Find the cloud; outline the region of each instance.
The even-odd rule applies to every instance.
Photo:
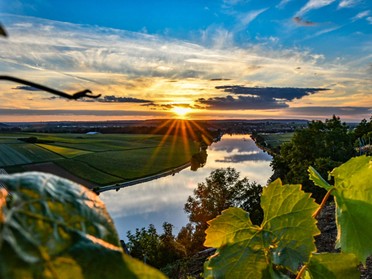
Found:
[[[360,0],[344,0],[340,1],[340,2],[338,6],[338,8],[350,8],[355,6],[359,4],[360,2]]]
[[[318,25],[314,22],[308,21],[306,20],[304,20],[300,17],[298,16],[293,18],[294,22],[295,22],[299,25],[304,26],[313,26]]]
[[[140,105],[142,106],[149,107],[154,110],[161,110],[168,111],[176,107],[191,108],[196,108],[199,106],[192,106],[189,104],[182,103],[164,104],[158,104],[154,102],[151,102],[146,104]]]
[[[333,115],[344,116],[352,116],[365,115],[372,114],[372,110],[370,107],[344,106],[336,107],[328,106],[330,107],[318,106],[312,106],[314,107],[308,106],[303,106],[305,107],[288,108],[288,113],[293,113],[297,115],[301,115],[309,117],[309,118],[317,116],[329,116],[329,117]]]
[[[325,88],[297,88],[265,87],[248,87],[236,85],[231,85],[233,86],[227,85],[229,86],[217,86],[214,88],[222,90],[226,92],[237,94],[246,94],[266,99],[272,98],[273,99],[278,99],[286,101],[291,101],[295,99],[299,99],[305,96],[317,93],[317,92],[329,90]]]
[[[148,100],[147,100],[130,97],[120,97],[112,95],[108,95],[110,96],[105,96],[102,98],[97,99],[98,102],[118,103],[148,103],[152,101]]]
[[[331,4],[336,0],[309,0],[306,4],[306,5],[301,8],[296,14],[296,17],[300,17],[312,10],[321,8]]]
[[[224,157],[223,159],[219,159],[215,160],[215,162],[230,163],[248,162],[251,161],[271,161],[272,159],[272,157],[266,153],[261,152],[263,153],[251,154],[238,154],[230,156]]]
[[[2,22],[11,36],[1,42],[0,57],[0,65],[1,71],[10,75],[18,75],[38,83],[65,91],[75,92],[89,87],[95,94],[106,93],[115,97],[103,103],[96,102],[90,103],[89,107],[111,109],[115,110],[122,106],[131,106],[130,101],[139,100],[139,109],[152,108],[165,114],[167,104],[187,102],[203,97],[205,105],[221,106],[222,101],[229,102],[238,109],[271,108],[286,108],[289,101],[312,95],[309,98],[296,102],[296,106],[302,105],[305,100],[315,106],[323,104],[324,94],[330,104],[346,105],[372,105],[369,95],[370,73],[366,71],[366,54],[371,46],[364,41],[354,48],[360,52],[350,56],[357,59],[343,58],[342,62],[329,59],[327,54],[313,52],[311,46],[304,48],[269,47],[273,44],[252,43],[241,46],[234,44],[232,31],[220,27],[208,29],[205,33],[206,41],[195,38],[198,44],[162,36],[145,34],[100,27],[59,22],[36,18],[1,14]],[[60,101],[46,102],[37,93],[33,101],[27,103],[9,96],[6,92],[16,86],[3,83],[0,95],[0,109],[28,107],[53,110],[57,105],[59,109],[71,109],[72,102]],[[230,84],[240,84],[263,88],[262,86],[276,86],[284,88],[313,87],[323,88],[330,84],[337,84],[329,96],[325,94],[302,93],[284,94],[282,89],[273,90],[266,95],[258,91],[245,93],[237,87],[221,88],[216,92],[215,85],[223,84],[223,80],[231,80]],[[238,111],[239,115],[254,115],[254,111]],[[86,107],[88,103],[76,102],[76,106]],[[123,102],[130,102],[126,105],[118,103],[121,97]],[[130,100],[123,96],[136,96]],[[340,58],[344,52],[340,48]],[[223,100],[213,99],[220,96]],[[233,116],[234,110],[228,114]]]
[[[234,29],[234,32],[238,32],[243,30],[253,21],[261,14],[267,10],[269,8],[264,8],[266,9],[255,10],[244,14],[240,14],[238,17],[238,22]]]
[[[276,7],[280,9],[285,7],[288,3],[292,1],[293,0],[281,0],[281,1]]]
[[[12,89],[18,90],[33,91],[43,91],[43,90],[30,86],[18,86]]]
[[[232,79],[220,78],[211,78],[210,81],[228,81]]]
[[[282,101],[272,98],[249,96],[237,96],[237,97],[229,95],[225,97],[214,97],[206,99],[202,98],[197,99],[196,102],[201,105],[207,106],[208,109],[221,110],[259,110],[276,109],[285,108],[289,106]]]
[[[359,12],[357,15],[352,18],[352,21],[355,21],[369,16],[370,12],[370,10],[366,10],[366,11]]]
[[[58,110],[60,109],[52,110],[48,110],[26,109],[0,109],[0,116],[10,116],[8,115],[19,116],[103,116],[110,116],[114,117],[129,116],[168,116],[168,114],[162,112],[146,111],[117,110]]]

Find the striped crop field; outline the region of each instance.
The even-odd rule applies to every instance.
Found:
[[[49,144],[38,144],[36,145],[50,151],[62,156],[66,158],[73,158],[77,156],[87,154],[92,152],[89,151],[72,148],[63,147]]]
[[[23,154],[14,149],[9,145],[5,144],[0,144],[0,167],[10,166],[13,165],[28,164],[33,162],[29,159]]]
[[[198,152],[199,146],[196,142],[186,140],[179,136],[115,134],[98,134],[94,135],[78,134],[19,133],[10,134],[0,134],[0,167],[11,173],[26,170],[36,170],[49,168],[51,173],[57,173],[62,168],[77,177],[97,186],[114,184],[159,173],[179,166],[189,162],[193,154]],[[33,141],[27,140],[33,137]]]

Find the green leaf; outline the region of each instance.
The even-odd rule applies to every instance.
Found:
[[[260,227],[252,225],[248,214],[241,209],[233,208],[224,211],[221,215],[209,222],[210,227],[206,231],[206,246],[218,248],[216,253],[205,266],[206,273],[209,278],[217,277],[236,278],[278,278],[285,276],[277,272],[276,266],[283,266],[295,272],[301,264],[308,261],[310,255],[315,249],[313,236],[319,234],[316,224],[316,220],[312,217],[312,213],[316,210],[318,205],[310,198],[310,194],[305,193],[300,189],[300,185],[282,185],[280,180],[276,180],[263,190],[261,205],[265,214],[263,222]]]
[[[314,168],[310,166],[308,170],[309,174],[309,179],[313,181],[315,185],[316,185],[325,189],[328,191],[334,187],[331,185],[325,180],[323,178]]]
[[[258,226],[252,225],[248,213],[241,209],[237,208],[230,208],[223,211],[221,215],[214,219],[208,222],[210,226],[206,231],[206,237],[205,246],[220,248],[216,254],[209,261],[205,267],[205,278],[218,278],[222,277],[231,278],[260,278],[263,271],[268,269],[264,249],[262,245],[262,237],[261,230]]]
[[[360,272],[357,267],[359,262],[354,254],[334,253],[322,253],[320,254],[314,254],[312,255],[308,264],[307,271],[306,275],[301,278],[318,279],[360,279]]]
[[[372,157],[362,156],[353,158],[339,167],[334,169],[331,173],[335,180],[335,190],[331,192],[335,196],[336,210],[336,222],[338,231],[337,244],[345,253],[354,253],[361,262],[365,263],[368,256],[372,255],[372,235],[371,231],[372,225]]]
[[[0,193],[0,278],[147,278],[165,278],[161,273],[134,260],[124,255],[112,220],[108,214],[104,205],[97,195],[86,188],[67,180],[49,174],[33,172],[14,175],[0,176],[0,182],[5,184],[7,191],[2,189]]]
[[[310,198],[310,194],[306,193],[301,190],[301,185],[281,185],[281,180],[276,180],[268,187],[263,190],[261,205],[265,213],[263,224],[265,229],[271,232],[275,237],[275,244],[272,250],[273,258],[273,263],[285,266],[294,271],[304,262],[308,261],[311,252],[317,251],[312,237],[320,233],[316,225],[316,220],[311,216],[319,206]]]

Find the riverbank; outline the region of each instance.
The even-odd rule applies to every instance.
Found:
[[[115,190],[117,191],[121,189],[122,188],[136,185],[142,183],[147,182],[163,177],[170,175],[174,175],[184,169],[192,165],[191,164],[190,162],[189,162],[182,165],[160,173],[153,175],[144,177],[129,181],[100,187],[96,187],[92,189],[94,192],[98,194],[107,191],[111,190]]]

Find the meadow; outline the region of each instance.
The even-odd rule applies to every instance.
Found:
[[[261,134],[261,135],[266,143],[268,145],[272,148],[280,147],[279,146],[284,143],[290,142],[294,134],[293,132],[290,132],[286,133],[269,133]]]
[[[85,180],[91,185],[103,186],[131,180],[163,172],[179,166],[189,162],[193,154],[198,152],[199,146],[196,142],[177,136],[125,134],[58,134],[36,133],[18,133],[8,134],[3,132],[0,136],[0,168],[4,169],[9,173],[38,170],[41,165],[52,173],[57,173],[62,169],[81,179]],[[33,137],[33,141],[26,141]]]

